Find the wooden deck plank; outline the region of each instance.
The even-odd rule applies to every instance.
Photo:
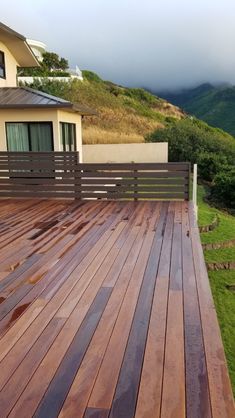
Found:
[[[185,345],[186,391],[186,416],[192,418],[211,418],[211,410],[206,362],[200,313],[195,273],[193,259],[188,211],[188,205],[183,204],[182,213],[182,255],[183,277],[184,309],[184,323]]]
[[[185,418],[185,387],[184,342],[183,304],[182,271],[182,255],[181,204],[176,202],[175,205],[175,212],[173,232],[171,260],[170,277],[168,305],[166,339],[164,367],[161,411],[160,418],[167,418],[171,417],[178,418]]]
[[[223,348],[203,257],[198,230],[190,205],[186,202],[140,202],[70,201],[10,199],[0,199],[0,417],[30,418],[34,417],[51,418],[184,418],[234,418],[232,395]]]
[[[163,370],[165,350],[165,342],[168,296],[171,258],[172,238],[174,215],[174,205],[172,202],[169,207],[168,212],[165,231],[159,265],[150,320],[144,360],[138,397],[135,418],[160,418],[162,388]]]
[[[108,418],[109,412],[108,410],[101,409],[87,408],[86,413],[84,417],[85,418]]]

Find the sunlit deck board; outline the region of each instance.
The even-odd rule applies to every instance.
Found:
[[[199,235],[190,204],[186,202],[134,202],[26,200],[8,200],[0,201],[0,417],[81,418],[234,418],[232,394],[218,325],[201,248]]]

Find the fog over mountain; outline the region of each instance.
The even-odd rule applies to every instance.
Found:
[[[129,86],[144,86],[155,90],[172,89],[193,86],[206,82],[217,83],[223,81],[235,83],[235,48],[234,44],[235,34],[235,0],[157,0],[147,0],[143,2],[139,0],[92,0],[88,1],[78,0],[50,0],[23,0],[19,2],[15,0],[8,0],[1,9],[1,21],[16,30],[28,37],[40,40],[46,43],[49,50],[55,51],[69,59],[72,66],[78,64],[80,68],[90,69],[98,73],[104,78]]]

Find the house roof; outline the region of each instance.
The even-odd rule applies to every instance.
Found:
[[[32,50],[28,44],[24,36],[16,32],[7,26],[0,22],[0,41],[3,42],[15,58],[19,65],[23,67],[36,67],[40,65],[37,59]]]
[[[78,114],[82,115],[90,116],[98,114],[95,111],[83,105],[78,104],[74,104],[70,102],[52,95],[26,87],[5,87],[0,89],[0,109],[24,109],[35,108],[39,109],[44,108],[52,108],[64,110],[71,112],[80,113]]]

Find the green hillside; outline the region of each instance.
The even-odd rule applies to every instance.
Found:
[[[161,96],[175,104],[181,107],[187,112],[206,122],[212,126],[218,127],[226,131],[235,136],[235,86],[227,85],[216,87],[209,84],[205,84],[193,89],[184,90],[178,93],[172,93],[166,92],[160,93]]]
[[[177,107],[151,94],[143,89],[126,88],[115,84],[111,82],[102,80],[97,74],[89,71],[83,71],[84,81],[74,80],[69,83],[56,81],[50,81],[46,80],[42,82],[36,81],[30,86],[71,101],[80,103],[97,110],[98,116],[84,118],[83,123],[83,137],[84,143],[94,143],[143,142],[146,135],[159,128],[163,128],[172,122],[181,119],[185,117],[184,112]]]
[[[160,98],[141,88],[129,88],[118,85],[111,82],[102,80],[97,74],[89,71],[83,71],[84,81],[72,80],[71,82],[51,81],[47,79],[41,82],[36,79],[31,87],[35,88],[71,101],[75,103],[77,102],[90,107],[97,111],[97,116],[89,117],[85,117],[83,121],[83,141],[85,144],[96,143],[123,143],[144,142],[146,138],[152,140],[152,133],[157,132],[162,141],[168,140],[168,136],[169,130],[174,135],[176,145],[181,143],[183,137],[192,138],[192,145],[194,149],[197,148],[199,152],[208,151],[212,150],[205,145],[205,135],[209,143],[213,144],[213,152],[219,149],[218,144],[222,146],[225,141],[234,147],[235,141],[230,135],[217,128],[210,127],[205,123],[185,114],[180,108],[170,103],[166,100]],[[184,158],[191,160],[191,152],[185,152]],[[209,89],[209,85],[200,88],[201,93]],[[187,147],[183,145],[182,150],[187,151]],[[195,137],[195,130],[199,133]],[[170,158],[172,158],[170,147]],[[177,154],[177,158],[181,157]]]

